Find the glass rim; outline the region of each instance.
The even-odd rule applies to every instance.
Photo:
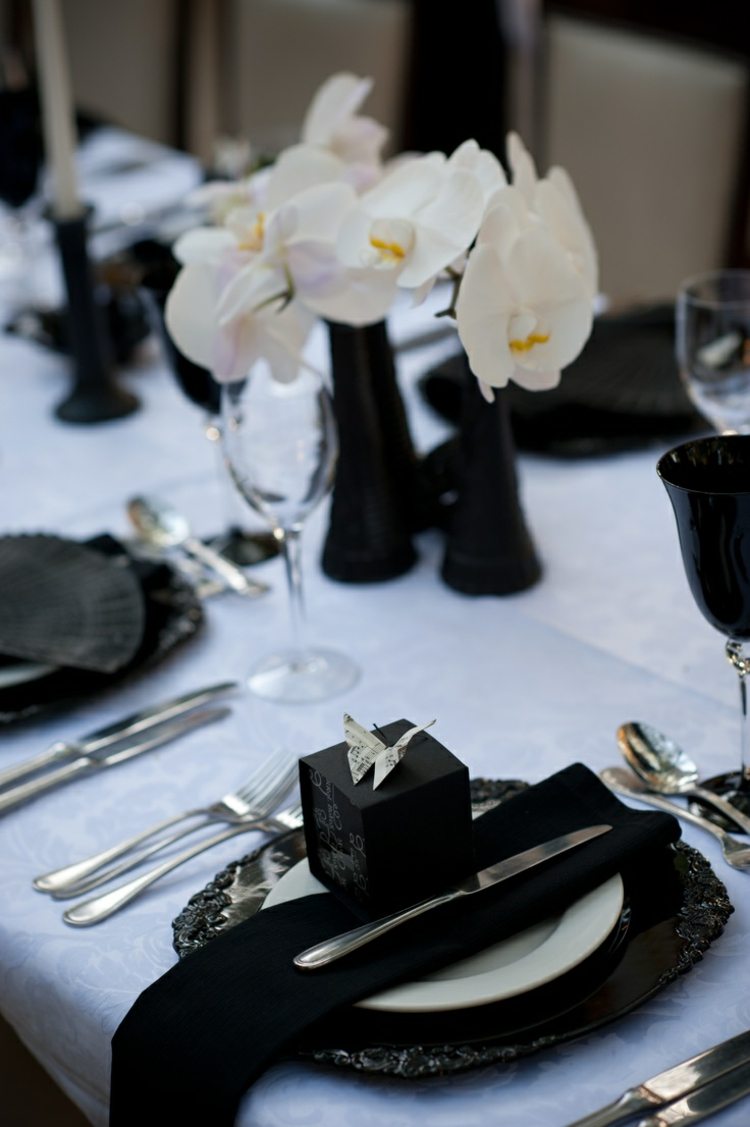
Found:
[[[725,267],[699,273],[688,277],[681,282],[678,291],[678,302],[683,302],[708,309],[741,307],[750,305],[750,269],[738,267]],[[734,298],[700,296],[694,292],[695,289],[722,277],[746,280],[747,292],[745,296]]]
[[[664,484],[687,493],[720,496],[744,496],[750,494],[750,435],[735,434],[733,435],[709,435],[695,438],[682,443],[672,448],[659,457],[656,466],[656,471],[660,479]],[[695,446],[705,446],[718,443],[746,444],[749,452],[748,459],[748,485],[747,489],[727,488],[708,488],[692,485],[688,486],[678,482],[665,472],[667,461],[671,456]]]

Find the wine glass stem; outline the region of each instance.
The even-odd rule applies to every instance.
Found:
[[[738,790],[750,790],[750,781],[747,770],[748,756],[748,743],[750,739],[750,724],[748,720],[748,707],[747,676],[750,671],[750,659],[744,655],[742,642],[731,640],[726,644],[726,655],[738,674],[739,682],[741,714],[740,727],[740,770],[738,782]]]
[[[301,530],[298,526],[292,528],[275,530],[274,535],[281,545],[285,566],[289,597],[291,636],[293,648],[302,653],[305,649],[305,615],[302,576]]]

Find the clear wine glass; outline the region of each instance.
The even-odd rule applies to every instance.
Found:
[[[725,269],[697,276],[686,281],[678,293],[676,309],[676,349],[681,378],[692,401],[715,429],[724,433],[750,433],[750,270]]]
[[[140,289],[150,314],[153,328],[161,342],[165,358],[176,383],[185,397],[203,412],[203,431],[207,439],[218,446],[221,432],[221,389],[211,372],[192,361],[181,352],[166,330],[164,315],[166,301],[180,268],[170,249],[159,241],[147,239],[132,246],[130,251],[140,270]],[[241,519],[236,509],[242,505],[227,479],[225,468],[221,459],[217,467],[226,511],[225,524],[221,531],[208,538],[208,544],[239,567],[257,564],[277,554],[278,546],[269,533],[243,528]]]
[[[288,586],[292,633],[291,646],[268,655],[252,670],[247,682],[251,691],[261,697],[285,703],[320,701],[348,689],[357,679],[360,671],[348,657],[334,650],[310,647],[304,637],[304,606],[302,580],[301,535],[305,519],[332,487],[337,448],[333,404],[321,376],[303,368],[292,382],[280,382],[264,362],[257,363],[246,380],[224,386],[222,397],[223,414],[222,441],[231,477],[244,500],[269,523],[284,555]]]
[[[746,813],[750,814],[750,728],[747,679],[750,674],[750,657],[745,648],[750,640],[750,435],[722,435],[690,441],[668,452],[659,461],[657,471],[668,493],[675,515],[684,567],[692,594],[700,611],[712,626],[728,637],[725,654],[739,676],[741,715],[740,769],[708,780],[703,785],[722,794]]]

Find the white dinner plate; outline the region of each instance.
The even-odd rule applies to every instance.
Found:
[[[389,1012],[428,1012],[468,1008],[508,999],[549,982],[578,965],[601,945],[616,923],[622,911],[624,892],[621,876],[615,875],[571,905],[559,915],[547,919],[475,954],[421,979],[385,990],[357,1003],[360,1008]],[[263,908],[287,902],[302,896],[328,891],[310,872],[307,860],[302,860],[285,874],[266,897]]]

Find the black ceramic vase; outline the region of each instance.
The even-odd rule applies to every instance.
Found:
[[[506,595],[528,588],[540,578],[541,568],[520,504],[515,464],[515,451],[510,421],[510,409],[504,390],[495,389],[495,401],[491,404],[485,401],[467,364],[458,447],[455,484],[457,496],[449,521],[442,576],[447,584],[460,592],[472,595]]]
[[[335,414],[338,429],[339,455],[331,503],[329,527],[323,548],[322,569],[330,577],[343,582],[363,583],[387,580],[405,573],[417,560],[410,534],[420,525],[419,468],[396,379],[393,356],[384,321],[370,326],[355,328],[336,323],[328,323]]]

